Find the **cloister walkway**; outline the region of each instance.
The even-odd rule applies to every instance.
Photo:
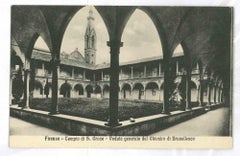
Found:
[[[151,135],[160,136],[169,136],[173,135],[178,136],[220,136],[229,135],[229,112],[230,114],[229,108],[224,107],[214,110],[210,111],[205,114],[201,115],[197,117],[178,124],[153,134]],[[10,129],[10,135],[68,135],[45,127],[44,127],[24,121],[13,117],[10,117],[11,126]]]
[[[229,112],[230,114],[229,108],[225,107],[223,107],[218,109],[210,111],[205,114],[186,121],[168,128],[152,134],[154,136],[169,136],[173,135],[178,136],[224,136],[229,135]]]

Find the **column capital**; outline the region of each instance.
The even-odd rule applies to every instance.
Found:
[[[120,48],[123,46],[123,42],[122,42],[119,40],[109,40],[111,41],[107,41],[107,46],[109,46],[111,50],[110,49],[110,53],[119,53],[120,52]]]

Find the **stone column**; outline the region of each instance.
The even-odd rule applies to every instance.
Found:
[[[29,108],[29,102],[30,94],[30,90],[29,85],[30,87],[29,83],[30,85],[30,69],[24,69],[24,103],[23,108]]]
[[[219,86],[218,93],[218,103],[221,103],[221,88]]]
[[[187,67],[186,72],[186,81],[185,79],[186,83],[186,108],[184,109],[188,110],[191,109],[191,90],[190,86],[191,78],[191,71],[190,67]]]
[[[133,67],[131,67],[131,79],[133,79]]]
[[[166,54],[164,54],[163,57],[163,62],[164,76],[164,80],[163,95],[163,104],[162,113],[165,114],[170,114],[169,109],[169,105],[170,91],[169,87],[171,83],[171,81],[170,76],[171,78],[170,69],[170,61],[171,57]]]
[[[217,88],[215,84],[214,86],[214,104],[217,104],[216,95],[217,89],[215,88]]]
[[[57,114],[59,113],[58,106],[58,91],[59,93],[58,84],[58,79],[60,67],[60,60],[58,59],[53,59],[51,60],[52,70],[52,99],[51,110],[50,114]]]
[[[101,72],[101,76],[102,82],[104,80],[103,71]]]
[[[123,71],[121,67],[120,72],[120,80],[124,79],[123,78]]]
[[[83,71],[83,80],[87,79],[86,78],[86,74],[84,69]]]
[[[74,79],[75,72],[74,71],[74,66],[72,69],[72,78]]]
[[[159,63],[159,78],[161,75],[161,63]]]
[[[144,67],[144,78],[148,77],[146,75],[147,68],[145,64]]]
[[[111,127],[115,127],[120,125],[119,121],[118,120],[118,99],[119,93],[118,95],[119,85],[119,59],[120,47],[124,46],[122,45],[124,44],[120,41],[116,40],[112,40],[108,42],[107,43],[107,44],[110,48],[111,61],[110,64],[110,89],[109,108],[109,120],[107,124],[106,125]]]
[[[176,75],[178,75],[179,71],[179,65],[177,60],[176,62]]]
[[[208,86],[208,104],[206,105],[210,106],[211,104],[211,83],[209,79]]]
[[[198,92],[199,98],[198,99],[198,103],[200,107],[203,106],[203,90],[204,92],[203,86],[204,80],[200,78],[199,82],[200,81]]]

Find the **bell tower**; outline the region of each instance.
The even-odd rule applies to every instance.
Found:
[[[92,9],[90,9],[89,12],[89,14],[87,18],[88,22],[87,27],[85,33],[84,39],[85,41],[85,57],[86,63],[94,65],[96,64],[96,46],[97,38],[94,26],[94,18]]]

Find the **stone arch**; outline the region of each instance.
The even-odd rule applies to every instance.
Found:
[[[86,96],[89,98],[91,98],[91,96],[93,92],[93,88],[89,83],[85,88],[86,92]]]
[[[144,99],[144,85],[140,83],[135,83],[133,86],[132,91],[132,95],[133,99],[140,99],[138,100]]]
[[[151,55],[151,54],[149,54],[150,56],[149,57],[159,54],[160,55],[162,51],[161,41],[158,30],[158,28],[154,22],[150,13],[150,9],[149,11],[148,9],[143,7],[139,7],[134,9],[127,18],[126,23],[127,24],[123,25],[123,29],[121,37],[124,42],[124,46],[121,48],[120,59],[123,59],[125,55],[128,51],[127,50],[128,47],[132,46],[131,41],[132,42],[131,38],[128,38],[129,35],[133,36],[136,35],[136,38],[140,41],[145,40],[144,36],[145,36],[151,33],[151,40],[158,43],[157,45],[157,49],[161,49],[161,50],[158,51],[149,46],[148,49],[148,50],[156,52]],[[146,49],[143,50],[140,46],[133,46],[135,48],[140,48],[138,49],[134,49],[140,53],[144,53],[144,52]],[[130,27],[136,29],[135,31],[138,31],[139,33],[132,34],[132,31],[128,31]],[[142,25],[148,25],[148,29],[150,30],[152,30],[147,33],[145,30],[147,28]],[[138,23],[138,27],[134,26],[136,21],[140,23]],[[140,20],[135,20],[140,18],[145,22],[141,22]],[[134,56],[137,58],[130,58],[133,59],[138,59],[138,56]],[[140,71],[141,75],[143,76],[143,71]]]
[[[159,100],[159,96],[160,92],[159,91],[159,87],[157,83],[155,82],[150,82],[146,84],[145,92],[146,96],[145,94],[146,98],[146,100]]]
[[[94,91],[94,95],[95,93],[96,98],[101,98],[102,96],[102,89],[100,85],[96,85]]]
[[[64,97],[68,97],[68,99],[71,95],[71,91],[72,87],[68,82],[66,82],[62,84],[60,88],[60,95],[62,95]]]
[[[107,84],[106,83],[103,87],[103,97],[105,98],[109,98],[110,88],[111,87]]]
[[[89,6],[79,6],[72,8],[69,12],[64,19],[60,19],[62,20],[62,24],[61,29],[59,35],[60,33],[60,39],[61,37],[60,43],[60,47],[64,46],[63,45],[63,43],[64,37],[71,22],[79,12],[88,7]],[[111,37],[109,37],[110,35],[109,26],[107,25],[105,20],[104,19],[104,15],[103,17],[101,9],[98,8],[100,7],[90,6],[95,9],[94,12],[95,10],[94,14],[96,15],[97,14],[100,16],[101,20],[107,31],[108,39]],[[94,31],[92,32],[91,33],[91,38],[92,40],[96,40],[97,39],[96,35],[94,35],[95,31]],[[90,43],[92,44],[92,42],[84,42],[86,43]],[[93,45],[94,47],[92,48],[95,48],[96,45]],[[93,35],[95,38],[92,38]],[[96,41],[94,43],[96,44]],[[85,47],[87,47],[86,44]],[[63,51],[62,49],[61,51]]]
[[[121,92],[122,94],[122,98],[125,99],[130,99],[131,95],[131,85],[127,83],[124,83],[122,86]]]
[[[42,98],[44,94],[43,93],[43,86],[41,82],[37,80],[35,80],[34,83],[33,97],[40,98]]]
[[[78,83],[78,84],[75,85],[73,89],[73,97],[79,97],[84,95],[84,89],[83,85]]]

